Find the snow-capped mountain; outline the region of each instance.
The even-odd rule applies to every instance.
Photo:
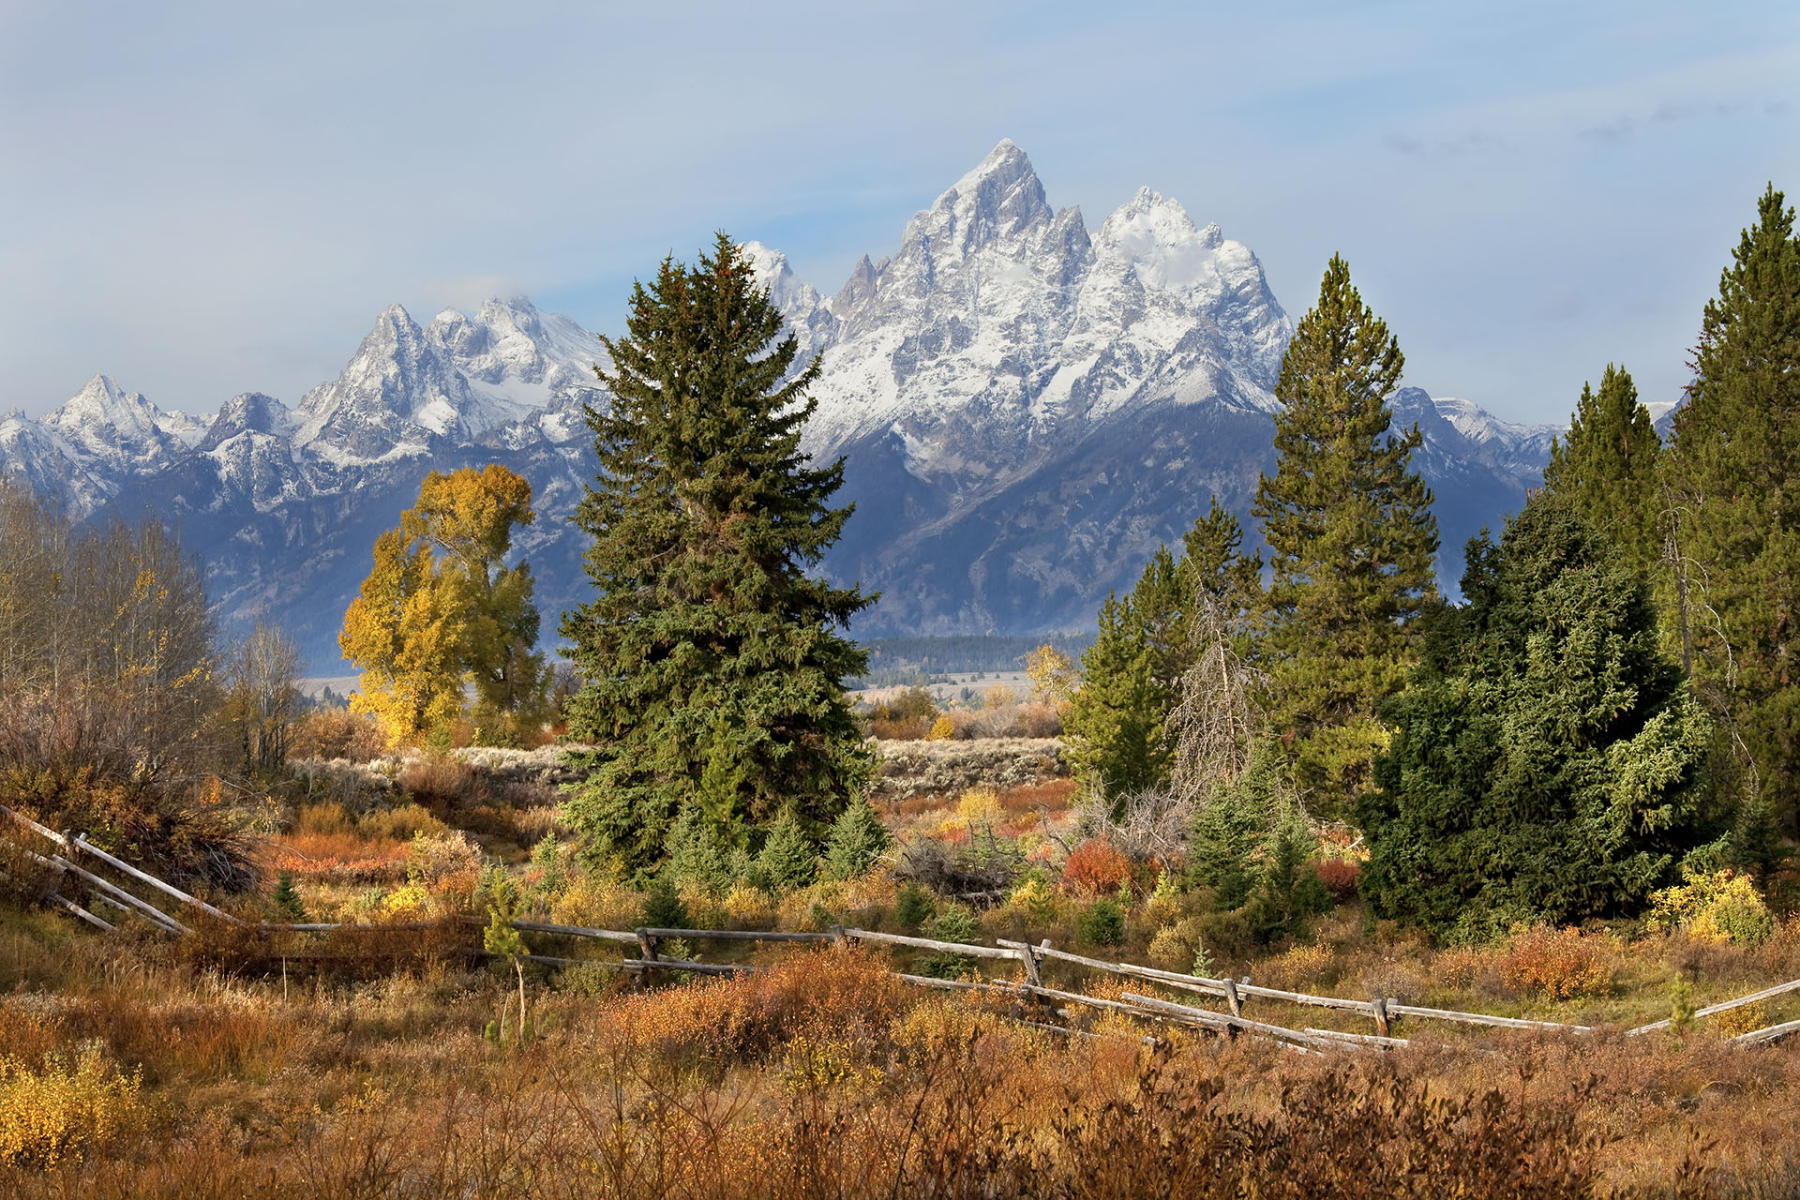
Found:
[[[859,506],[825,570],[883,594],[856,632],[1028,632],[1085,627],[1109,589],[1129,587],[1158,542],[1174,541],[1216,494],[1246,521],[1259,472],[1272,468],[1273,386],[1292,327],[1250,250],[1144,188],[1090,231],[1078,209],[1054,210],[1024,151],[1006,141],[908,223],[892,255],[862,259],[830,298],[796,277],[783,253],[752,242],[744,247],[809,359],[822,359],[806,446],[817,458],[846,458],[844,498]],[[558,611],[585,599],[581,537],[568,520],[595,468],[582,406],[607,402],[593,372],[603,347],[575,323],[516,300],[490,302],[473,315],[447,309],[422,327],[398,305],[382,313],[340,373],[288,406],[263,393],[242,393],[205,420],[165,411],[100,376],[47,418],[0,417],[0,471],[60,497],[78,514],[155,512],[177,523],[188,546],[203,555],[228,624],[264,610],[295,634],[315,671],[337,672],[337,624],[367,569],[372,542],[414,499],[424,473],[498,460],[532,481],[538,521],[518,539],[532,565],[549,634]],[[1419,425],[1425,439],[1418,463],[1436,492],[1447,579],[1457,578],[1463,540],[1518,506],[1539,479],[1554,429],[1502,423],[1470,403],[1404,388],[1394,399],[1397,426]]]
[[[193,418],[180,411],[163,411],[139,393],[127,393],[109,376],[97,373],[74,397],[36,422],[15,411],[0,417],[0,473],[24,479],[39,493],[54,497],[77,516],[87,516],[116,495],[126,479],[154,474],[178,461],[204,434],[211,418]]]

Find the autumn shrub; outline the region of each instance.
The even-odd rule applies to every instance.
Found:
[[[1132,878],[1132,863],[1109,839],[1095,838],[1081,843],[1069,855],[1064,865],[1062,877],[1063,886],[1074,894],[1092,896],[1114,893]]]
[[[346,760],[359,763],[372,761],[385,753],[385,740],[378,721],[371,715],[352,712],[346,708],[321,708],[310,710],[296,721],[290,734],[289,757],[295,759]]]
[[[1572,926],[1560,929],[1538,924],[1515,934],[1499,966],[1504,984],[1515,993],[1557,1000],[1609,995],[1613,985],[1612,951],[1602,936],[1586,935]]]
[[[475,767],[447,755],[428,754],[404,761],[396,777],[397,786],[421,804],[436,808],[471,805],[481,800],[486,794],[485,774]]]
[[[356,821],[357,832],[371,839],[390,839],[403,841],[422,836],[440,836],[448,833],[448,826],[420,804],[411,801],[394,806],[378,808],[362,815]]]
[[[550,918],[552,922],[581,927],[620,930],[635,928],[640,922],[643,908],[643,895],[598,873],[583,873],[577,875],[551,905]]]
[[[35,1067],[11,1056],[0,1057],[0,1165],[52,1168],[100,1150],[147,1120],[140,1098],[140,1079],[136,1073],[123,1074],[103,1058],[98,1047],[91,1043],[71,1060],[53,1053]]]
[[[1331,946],[1319,943],[1303,943],[1289,948],[1263,965],[1262,970],[1268,982],[1277,987],[1303,992],[1320,992],[1323,986],[1335,982],[1335,959]]]
[[[1209,957],[1203,932],[1203,917],[1186,917],[1174,923],[1160,927],[1151,938],[1146,952],[1151,965],[1166,970],[1192,974],[1196,964]]]
[[[1487,946],[1461,945],[1444,948],[1431,959],[1430,969],[1432,979],[1446,987],[1459,990],[1478,988],[1486,991],[1489,983],[1499,983],[1502,954]]]
[[[222,781],[214,775],[192,786],[168,782],[110,782],[86,766],[69,772],[15,768],[0,771],[0,794],[10,806],[52,829],[85,833],[95,845],[166,881],[189,890],[241,893],[257,890],[261,877],[256,861],[257,841],[246,825],[246,814],[229,803]]]
[[[1697,941],[1755,946],[1767,940],[1775,931],[1776,921],[1749,877],[1726,869],[1711,873],[1687,871],[1684,884],[1653,893],[1649,923],[1652,928],[1681,931]]]
[[[941,715],[934,720],[926,734],[927,740],[939,741],[944,740],[953,740],[959,735],[956,723],[948,715]]]
[[[1061,710],[1052,704],[1033,703],[1023,706],[1018,722],[1020,736],[1032,738],[1050,738],[1060,736],[1063,731]]]
[[[619,1046],[657,1056],[687,1058],[704,1055],[716,1062],[754,1060],[778,1048],[803,1031],[813,1037],[836,1038],[879,1031],[906,1005],[906,990],[885,962],[856,947],[832,946],[787,954],[765,971],[693,982],[617,998],[599,1011],[597,1024],[603,1038]]]
[[[1314,867],[1320,882],[1336,900],[1347,900],[1356,895],[1360,872],[1360,863],[1354,859],[1334,858],[1322,858],[1315,862]]]

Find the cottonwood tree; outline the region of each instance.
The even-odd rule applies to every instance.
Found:
[[[1257,652],[1268,678],[1263,698],[1270,726],[1287,744],[1297,783],[1310,806],[1325,816],[1344,811],[1368,782],[1373,756],[1386,741],[1378,707],[1402,688],[1411,657],[1412,625],[1433,586],[1432,558],[1439,544],[1431,497],[1410,459],[1422,441],[1417,429],[1395,436],[1388,402],[1405,364],[1397,339],[1361,299],[1342,257],[1331,258],[1315,306],[1302,318],[1283,360],[1275,391],[1283,406],[1275,419],[1276,473],[1261,477],[1254,507],[1271,554],[1270,623]]]
[[[297,684],[300,663],[298,647],[278,629],[259,616],[251,632],[229,648],[220,665],[220,677],[224,692],[223,715],[241,765],[254,775],[270,775],[286,763],[289,732],[299,713],[301,699]]]
[[[843,680],[866,670],[867,656],[841,632],[872,597],[812,575],[852,511],[829,503],[842,481],[843,460],[814,466],[800,446],[819,364],[795,371],[799,348],[747,259],[723,233],[692,268],[667,257],[649,285],[634,285],[625,337],[602,339],[613,368],[596,372],[613,397],[608,408],[587,410],[600,468],[574,520],[593,539],[584,560],[595,598],[564,614],[562,630],[585,685],[568,705],[569,733],[595,747],[568,757],[587,777],[570,788],[566,811],[594,855],[614,857],[633,869],[648,869],[664,857],[663,839],[683,802],[699,793],[708,761],[726,764],[707,779],[705,816],[751,835],[789,805],[807,837],[817,839],[862,788],[873,766],[843,692]]]
[[[447,474],[432,472],[423,480],[418,504],[402,513],[400,527],[383,532],[375,542],[373,567],[345,615],[339,646],[363,674],[352,708],[376,714],[391,745],[413,744],[428,736],[443,737],[465,710],[467,688],[474,687],[477,740],[504,745],[527,736],[545,719],[549,676],[535,647],[539,625],[529,564],[506,565],[514,529],[532,522],[530,484],[497,463],[481,469],[466,468]]]

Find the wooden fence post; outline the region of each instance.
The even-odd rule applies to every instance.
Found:
[[[1020,944],[1017,952],[1023,967],[1026,985],[1034,989],[1042,986],[1037,959],[1032,947],[1028,944]]]
[[[657,939],[650,934],[647,927],[638,927],[635,931],[640,950],[640,956],[646,965],[643,969],[643,976],[647,981],[656,968],[650,965],[659,959],[655,948]]]
[[[1376,1026],[1378,1036],[1385,1037],[1389,1036],[1390,1024],[1388,1010],[1388,999],[1376,995],[1370,1002],[1370,1011]]]
[[[1242,1017],[1242,1001],[1236,985],[1229,977],[1223,979],[1225,998],[1230,1014],[1234,1017]]]

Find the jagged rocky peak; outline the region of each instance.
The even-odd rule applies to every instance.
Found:
[[[1025,152],[1009,140],[1002,140],[982,161],[936,200],[930,209],[914,218],[903,241],[929,240],[937,252],[954,251],[959,258],[997,240],[1016,241],[1054,219],[1042,185]]]
[[[114,465],[131,474],[162,467],[189,447],[189,436],[198,438],[194,420],[182,414],[165,413],[140,393],[124,391],[111,377],[97,373],[77,394],[44,418],[44,426],[78,457]]]
[[[202,452],[209,452],[230,439],[246,432],[256,433],[278,438],[289,436],[294,430],[294,418],[289,409],[279,400],[264,393],[241,393],[223,405],[197,446]]]
[[[742,243],[739,249],[749,260],[760,285],[767,288],[772,302],[781,314],[789,330],[800,340],[800,352],[796,360],[796,369],[802,369],[830,343],[836,331],[837,323],[830,306],[812,285],[799,280],[793,271],[785,254],[756,241]]]

